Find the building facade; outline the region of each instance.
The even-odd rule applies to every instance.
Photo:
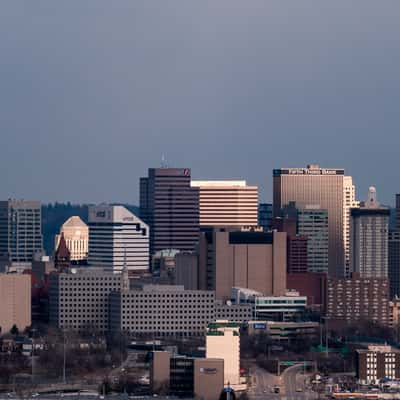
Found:
[[[400,297],[400,231],[394,231],[389,233],[388,252],[388,269],[390,285],[390,296],[392,300],[395,296]]]
[[[233,304],[230,301],[226,304],[217,303],[215,306],[215,321],[227,321],[241,324],[245,323],[249,321],[253,318],[253,307],[249,304]]]
[[[264,227],[263,228],[264,232],[269,232],[272,228],[273,211],[273,207],[271,203],[260,203],[258,206],[258,226]]]
[[[393,348],[390,346],[380,346],[374,345],[369,347],[366,349],[360,349],[356,351],[357,359],[357,365],[356,375],[360,382],[364,384],[377,384],[382,379],[396,380],[400,379],[400,353],[398,349]]]
[[[55,240],[55,249],[57,249],[59,245],[61,234],[63,234],[67,246],[70,252],[70,258],[72,262],[77,261],[82,261],[87,260],[88,255],[89,235],[89,229],[87,225],[83,222],[79,216],[72,216],[65,221],[60,230],[60,234],[56,235]]]
[[[399,231],[400,231],[400,194],[396,194],[396,230]]]
[[[329,323],[338,324],[347,324],[356,323],[361,320],[368,320],[388,326],[391,319],[389,305],[389,283],[387,279],[383,278],[363,278],[354,273],[351,278],[341,279],[328,278],[326,292],[326,315]]]
[[[199,216],[200,226],[257,226],[258,222],[258,186],[247,186],[246,181],[191,181],[191,186],[197,188],[199,197]]]
[[[0,201],[0,255],[6,255],[12,263],[31,263],[35,253],[43,251],[42,225],[41,222],[41,207],[40,203],[36,201],[14,200]]]
[[[27,274],[0,274],[0,335],[2,335],[9,332],[14,325],[21,331],[30,326],[31,324],[31,275]]]
[[[121,272],[124,266],[127,266],[128,271],[144,271],[149,270],[149,226],[123,206],[116,206],[100,205],[98,206],[89,206],[89,256],[88,260],[90,265],[103,268],[115,272]]]
[[[328,215],[328,211],[320,208],[319,206],[308,205],[298,210],[297,229],[298,234],[307,238],[307,271],[315,273],[328,273],[329,255],[329,238]]]
[[[307,272],[308,264],[308,237],[299,235],[295,235],[293,236],[288,236],[287,241],[287,273],[303,273]]]
[[[206,358],[211,358],[222,359],[224,362],[224,385],[229,385],[231,386],[240,385],[240,325],[232,323],[218,322],[209,325],[206,336]]]
[[[145,335],[154,334],[165,336],[174,335],[188,336],[195,335],[204,335],[208,323],[214,321],[215,315],[215,299],[214,292],[208,291],[186,290],[181,286],[159,285],[143,285],[142,290],[131,290],[112,293],[110,297],[110,328],[112,332],[126,332]]]
[[[191,187],[191,171],[187,168],[150,168],[148,171],[148,176],[140,179],[140,217],[150,226],[150,249],[151,255],[158,251],[168,249],[174,249],[188,251],[193,251],[198,240],[199,230],[199,212],[198,189]]]
[[[266,295],[283,295],[286,291],[286,233],[274,232],[240,231],[221,228],[201,233],[199,247],[199,288],[216,291],[216,300],[226,301],[230,300],[231,288],[237,286],[256,290]]]
[[[310,165],[305,168],[287,168],[275,169],[273,172],[273,204],[274,216],[279,216],[281,209],[291,201],[306,205],[318,204],[322,208],[328,210],[329,240],[329,273],[333,276],[344,276],[346,273],[346,260],[345,255],[347,251],[345,236],[347,220],[346,217],[351,201],[346,199],[346,190],[350,185],[351,181],[351,177],[345,177],[343,169],[333,169],[321,168],[316,165]]]
[[[86,331],[91,329],[95,331],[106,332],[109,328],[109,297],[111,292],[121,290],[123,279],[123,274],[116,274],[99,270],[85,268],[77,269],[75,273],[52,273],[49,277],[49,314],[50,324],[62,329],[70,329],[80,331]]]
[[[371,187],[369,191],[369,199],[359,207],[351,210],[351,227],[350,232],[351,258],[351,267],[353,272],[359,273],[361,277],[373,277],[388,278],[388,247],[389,221],[390,209],[380,206],[376,199],[376,193],[375,188]]]

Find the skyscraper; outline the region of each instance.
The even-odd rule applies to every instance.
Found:
[[[370,187],[367,201],[361,204],[359,208],[351,209],[350,244],[351,251],[350,258],[352,271],[360,274],[361,277],[370,278],[388,278],[388,249],[389,219],[390,211],[388,208],[380,206],[376,198],[376,191],[374,187]]]
[[[37,252],[41,252],[43,248],[41,220],[41,207],[40,203],[36,201],[14,200],[0,201],[0,255],[8,255],[10,261],[17,263],[28,263],[32,262],[33,254]]]
[[[60,235],[56,235],[55,242],[55,249],[57,249],[60,241],[61,234],[63,234],[67,247],[70,252],[71,261],[80,261],[87,260],[88,253],[89,231],[88,226],[83,222],[79,216],[72,216],[65,221],[60,230]]]
[[[88,260],[90,265],[118,272],[122,271],[125,264],[129,271],[140,271],[149,269],[149,227],[140,219],[122,206],[99,205],[99,206],[89,206],[89,255]]]
[[[328,225],[328,211],[317,206],[309,205],[302,208],[301,206],[298,211],[297,230],[298,234],[307,238],[307,272],[319,272],[328,273],[328,268],[329,232]]]
[[[148,177],[140,178],[140,217],[150,226],[150,248],[151,254],[164,249],[172,249],[193,251],[198,240],[199,230],[199,220],[198,189],[190,187],[191,177],[191,171],[187,168],[150,168],[148,171]]]
[[[264,231],[266,232],[272,229],[273,210],[272,205],[271,203],[260,203],[258,207],[258,225],[263,227]]]
[[[388,263],[390,287],[390,293],[392,300],[395,296],[400,297],[400,231],[394,231],[389,233],[389,244],[388,242],[389,259]]]
[[[258,222],[258,186],[247,186],[245,181],[195,181],[191,180],[191,187],[198,188],[199,198],[199,216],[200,226],[257,226]]]
[[[396,194],[396,230],[399,231],[400,231],[400,194]]]
[[[334,276],[344,276],[346,272],[346,262],[345,255],[347,250],[345,240],[346,212],[349,203],[346,199],[346,192],[345,188],[350,186],[351,177],[345,177],[343,169],[333,169],[321,168],[317,165],[310,165],[305,168],[287,168],[275,169],[273,172],[273,206],[274,216],[279,216],[281,208],[293,201],[306,205],[318,204],[322,208],[328,210],[329,240],[329,273]]]

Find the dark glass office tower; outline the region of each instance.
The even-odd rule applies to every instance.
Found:
[[[148,177],[140,178],[140,216],[150,227],[150,250],[151,254],[164,249],[175,249],[187,251],[193,251],[198,240],[199,232],[199,215],[198,188],[191,188],[191,171],[187,168],[150,168],[148,171]]]

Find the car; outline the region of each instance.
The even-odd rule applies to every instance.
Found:
[[[280,393],[280,387],[279,386],[275,386],[273,389],[273,393],[278,394]]]
[[[267,391],[265,388],[263,391],[264,394],[268,392]]]
[[[302,392],[303,390],[303,389],[299,387],[300,388],[296,388],[296,392]]]

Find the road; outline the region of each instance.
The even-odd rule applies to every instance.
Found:
[[[274,400],[302,400],[315,399],[319,396],[310,390],[305,385],[305,376],[301,374],[303,366],[299,365],[295,365],[286,369],[280,377],[277,376],[257,367],[252,368],[250,372],[251,378],[251,385],[248,392],[250,399],[255,400],[267,399]],[[276,386],[280,386],[280,394],[272,393],[272,389]]]

